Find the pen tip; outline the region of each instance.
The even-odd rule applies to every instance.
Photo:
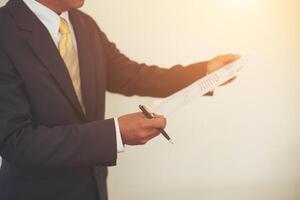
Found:
[[[171,144],[174,144],[172,140],[170,140],[172,139],[168,140]]]

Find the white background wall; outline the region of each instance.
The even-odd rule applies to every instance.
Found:
[[[300,33],[300,0],[213,0],[209,1],[199,0],[141,0],[87,0],[83,9],[95,19],[111,40],[115,42],[124,53],[136,61],[168,67],[176,63],[187,64],[211,58],[218,54],[236,52],[251,58],[248,66],[240,74],[239,79],[229,86],[218,89],[213,98],[207,97],[200,98],[169,118],[167,130],[175,142],[175,145],[169,145],[164,138],[158,137],[145,146],[135,147],[126,147],[126,152],[119,155],[118,166],[110,169],[109,184],[110,199],[151,200],[155,199],[164,200],[196,200],[200,199],[211,200],[300,200]],[[151,105],[153,99],[137,97],[130,98],[108,93],[107,102],[107,117],[118,116],[126,113],[138,111],[137,105],[141,103]]]

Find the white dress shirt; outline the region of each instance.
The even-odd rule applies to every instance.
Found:
[[[74,32],[74,30],[69,18],[69,14],[67,11],[62,13],[63,14],[59,15],[50,9],[36,1],[37,0],[23,0],[24,2],[29,8],[38,18],[46,28],[50,34],[53,40],[57,47],[60,40],[60,36],[61,36],[59,31],[60,21],[60,17],[64,18],[67,22],[71,31],[72,39],[75,49],[77,49],[77,44]],[[115,129],[116,133],[117,145],[117,150],[118,152],[122,152],[124,151],[124,147],[121,136],[119,127],[118,120],[117,118],[114,118]]]

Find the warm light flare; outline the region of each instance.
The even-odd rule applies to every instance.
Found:
[[[224,8],[237,9],[244,9],[254,6],[257,2],[257,0],[216,0],[220,5],[226,7]]]

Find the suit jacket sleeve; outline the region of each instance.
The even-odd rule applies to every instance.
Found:
[[[50,167],[75,166],[99,164],[104,166],[115,165],[117,155],[116,150],[116,140],[113,119],[93,122],[82,124],[76,124],[64,126],[48,127],[34,124],[31,113],[30,108],[21,79],[5,52],[0,47],[0,154],[3,158],[16,166],[27,167]]]
[[[207,62],[200,62],[185,67],[180,65],[174,66],[169,69],[163,68],[156,66],[149,66],[145,64],[140,64],[131,60],[119,51],[115,44],[109,41],[105,34],[100,29],[98,32],[104,45],[108,65],[107,76],[107,88],[109,92],[120,93],[129,96],[134,95],[158,97],[165,97],[189,85],[207,74]]]

